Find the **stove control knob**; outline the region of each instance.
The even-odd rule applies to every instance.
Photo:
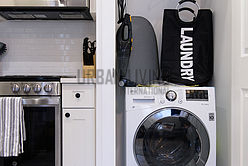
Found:
[[[18,93],[20,90],[20,86],[18,84],[14,84],[12,88],[12,90],[14,93]]]
[[[34,91],[35,93],[39,93],[41,90],[41,86],[38,84],[37,83],[34,87]]]
[[[177,97],[177,95],[175,91],[170,90],[170,92],[169,90],[166,94],[166,97],[168,101],[175,101]]]
[[[26,84],[25,84],[23,88],[23,90],[25,93],[29,93],[31,89],[30,85]]]
[[[44,88],[45,92],[52,92],[52,85],[50,84],[46,84]]]

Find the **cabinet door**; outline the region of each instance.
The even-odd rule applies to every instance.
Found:
[[[63,109],[63,162],[63,166],[95,166],[95,110],[93,109]]]

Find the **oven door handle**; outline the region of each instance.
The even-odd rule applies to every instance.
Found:
[[[48,105],[59,105],[60,103],[60,97],[58,96],[56,97],[24,97],[22,98],[23,106],[30,106],[28,105],[32,106],[37,105],[37,106]]]

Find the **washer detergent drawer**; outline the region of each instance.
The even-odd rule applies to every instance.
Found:
[[[93,84],[63,84],[62,87],[62,107],[65,108],[94,108],[95,106],[95,85]]]
[[[63,162],[63,166],[95,166],[95,109],[63,109]]]

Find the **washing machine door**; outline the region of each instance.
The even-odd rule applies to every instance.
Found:
[[[183,109],[177,108],[166,108],[157,111],[150,115],[142,122],[137,130],[136,134],[134,138],[134,153],[137,163],[141,166],[204,166],[207,161],[209,155],[210,147],[210,143],[208,134],[206,129],[202,122],[194,115],[189,111]]]

